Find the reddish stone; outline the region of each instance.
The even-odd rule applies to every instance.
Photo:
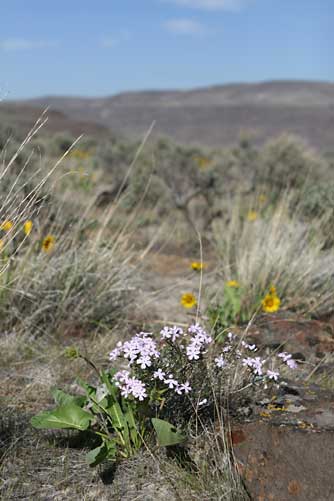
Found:
[[[252,500],[277,501],[327,501],[334,500],[334,477],[333,473],[334,457],[334,393],[322,390],[314,386],[307,388],[301,386],[293,388],[292,395],[286,394],[286,400],[285,411],[274,409],[261,413],[269,417],[262,418],[258,408],[257,417],[251,422],[239,423],[232,426],[232,437],[233,449],[238,471],[242,477]]]

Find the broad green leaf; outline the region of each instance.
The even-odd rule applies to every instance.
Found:
[[[172,425],[167,421],[156,418],[152,418],[152,423],[154,428],[157,435],[158,443],[161,446],[169,446],[176,445],[185,441],[186,438],[184,434],[179,431]]]
[[[94,396],[95,396],[96,392],[96,388],[88,384],[80,378],[78,377],[76,380],[77,384],[83,388],[86,392],[89,397]]]
[[[86,400],[87,400],[85,396],[73,396],[66,393],[59,389],[55,388],[51,390],[51,393],[57,405],[62,406],[73,403],[81,407],[85,404]]]
[[[92,467],[94,467],[101,463],[105,459],[115,459],[116,454],[117,450],[116,445],[113,441],[107,441],[109,442],[104,442],[98,447],[94,449],[87,453],[86,458],[88,464]]]
[[[59,429],[57,428],[65,429],[67,428],[80,430],[82,431],[87,429],[93,417],[89,412],[85,411],[78,406],[72,403],[59,407],[52,411],[44,411],[31,418],[31,423],[33,427],[41,429]]]

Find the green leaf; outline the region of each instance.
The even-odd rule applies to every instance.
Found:
[[[117,450],[116,445],[113,441],[107,441],[109,442],[104,442],[98,447],[94,449],[87,453],[86,458],[88,464],[92,467],[96,466],[106,459],[115,459],[116,454]]]
[[[77,384],[83,388],[86,392],[88,397],[95,396],[96,392],[96,388],[88,384],[80,378],[78,377],[76,380]]]
[[[176,445],[185,441],[186,438],[184,434],[179,431],[172,425],[167,421],[156,418],[152,418],[152,423],[154,428],[157,435],[158,442],[160,446],[169,446]]]
[[[85,411],[75,404],[71,403],[60,407],[52,411],[44,411],[31,418],[31,425],[36,428],[41,429],[67,429],[67,428],[80,430],[82,431],[87,429],[93,417],[89,412]]]
[[[87,400],[85,396],[73,396],[66,393],[59,389],[55,388],[51,390],[51,393],[57,405],[62,406],[73,403],[81,407],[85,404],[86,400]]]
[[[125,418],[127,422],[130,434],[131,440],[136,449],[137,449],[141,446],[142,442],[142,440],[140,436],[135,418],[131,404],[131,403],[127,402],[123,402],[123,406],[125,414]]]

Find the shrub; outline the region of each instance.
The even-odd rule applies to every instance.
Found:
[[[256,173],[255,182],[256,186],[268,186],[274,201],[283,192],[287,189],[300,189],[305,186],[308,180],[315,179],[324,174],[326,167],[325,161],[313,151],[300,139],[291,135],[285,134],[270,141],[265,145],[260,154],[258,166]]]

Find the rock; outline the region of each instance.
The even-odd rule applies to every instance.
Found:
[[[314,385],[308,387],[294,383],[280,390],[279,394],[268,401],[264,400],[258,405],[252,421],[233,424],[231,431],[231,440],[237,468],[243,479],[251,499],[255,501],[327,501],[334,500],[334,477],[333,473],[334,457],[334,392],[322,390]]]
[[[309,360],[315,358],[321,358],[327,353],[334,353],[334,330],[332,324],[316,320],[310,320],[300,319],[293,316],[289,318],[277,315],[265,315],[258,320],[257,324],[252,326],[248,329],[247,338],[250,342],[257,344],[260,347],[266,347],[272,349],[283,349],[293,354],[295,359],[302,360]]]

